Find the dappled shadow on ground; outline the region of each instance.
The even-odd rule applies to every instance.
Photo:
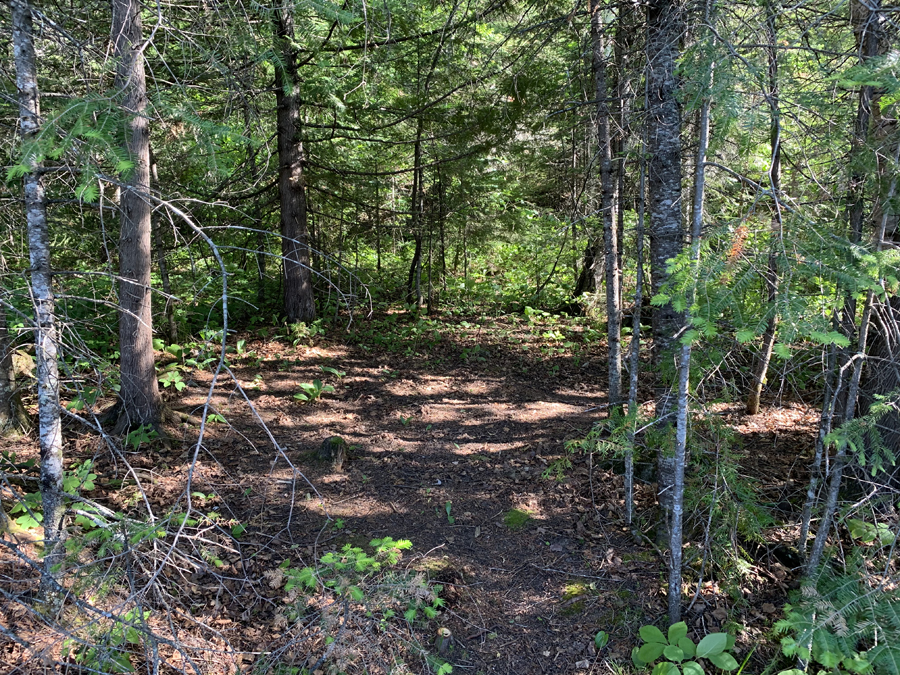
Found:
[[[636,542],[623,523],[622,482],[610,466],[565,450],[566,440],[583,438],[604,413],[605,360],[597,342],[563,334],[557,327],[500,321],[463,327],[456,321],[373,347],[371,337],[292,346],[258,336],[247,336],[243,354],[232,355],[234,379],[222,378],[210,397],[211,409],[228,421],[210,425],[198,447],[195,428],[185,429],[185,444],[135,452],[131,463],[150,472],[143,490],[150,505],[162,509],[183,498],[189,466],[196,509],[217,508],[245,530],[233,544],[240,556],[222,569],[195,570],[189,578],[197,593],[214,601],[198,603],[197,615],[206,623],[214,622],[233,647],[259,654],[288,634],[276,618],[282,591],[268,587],[265,575],[290,558],[292,565],[314,564],[325,552],[387,536],[414,542],[403,563],[442,581],[448,605],[438,618],[415,626],[423,645],[431,645],[436,628],[447,627],[454,637],[444,656],[466,673],[529,673],[605,672],[604,660],[627,660],[639,625],[659,622],[665,611],[664,562],[647,539]],[[792,456],[806,450],[812,434],[797,424],[809,421],[810,411],[798,405],[794,413],[740,433],[759,440],[744,445],[742,462],[763,472],[767,455],[783,453],[786,433]],[[733,605],[708,581],[688,615],[692,628],[702,635],[723,625]],[[760,571],[760,587],[770,585],[771,598],[747,587],[748,622],[767,627],[790,574]],[[323,439],[338,434],[350,444],[349,456],[339,472],[314,460],[314,454]],[[204,409],[211,375],[194,372],[190,386],[170,403],[192,413]],[[801,481],[799,462],[769,475],[772,501],[790,508],[794,481]],[[638,525],[652,531],[654,487],[638,485]],[[305,404],[294,398],[301,385],[318,379],[336,388]],[[210,591],[230,573],[251,583],[220,593]],[[592,637],[601,629],[611,634],[611,645],[598,655]],[[720,414],[735,427],[742,421],[734,406],[724,406]],[[113,461],[101,458],[98,473],[108,478],[117,471]],[[570,460],[560,479],[545,473],[563,458]]]

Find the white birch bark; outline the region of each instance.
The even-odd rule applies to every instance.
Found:
[[[59,400],[58,347],[45,194],[41,176],[42,168],[40,160],[29,146],[40,131],[40,106],[32,23],[32,8],[29,0],[12,0],[13,43],[21,128],[28,172],[24,178],[24,198],[31,270],[32,297],[35,313],[37,384],[41,466],[40,484],[42,499],[45,555],[41,586],[41,599],[48,613],[54,613],[60,606],[59,582],[62,578],[65,549],[65,506],[63,498],[63,450]]]

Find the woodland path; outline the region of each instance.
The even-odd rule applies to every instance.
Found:
[[[146,501],[162,514],[183,499],[190,470],[193,509],[202,514],[211,509],[247,529],[239,541],[240,555],[178,581],[194,623],[186,622],[182,635],[203,647],[208,626],[218,632],[213,643],[246,653],[243,669],[258,673],[257,655],[279,649],[289,637],[276,617],[286,593],[266,581],[285,559],[302,567],[347,544],[364,547],[374,538],[408,539],[414,544],[401,563],[443,585],[447,608],[437,619],[415,625],[416,640],[430,646],[439,627],[450,628],[454,639],[448,657],[457,673],[533,674],[586,672],[610,673],[610,662],[628,661],[640,625],[665,622],[665,562],[648,538],[636,542],[623,524],[622,481],[611,464],[591,463],[583,453],[566,454],[565,442],[583,438],[604,415],[605,360],[601,345],[590,335],[578,342],[578,329],[533,325],[516,318],[469,323],[456,318],[390,337],[381,334],[384,324],[359,333],[294,344],[266,335],[244,335],[241,353],[229,355],[236,381],[222,377],[210,402],[229,423],[209,424],[195,462],[196,428],[183,427],[184,443],[152,444],[126,453],[129,463],[142,474]],[[800,404],[773,405],[754,418],[743,417],[738,404],[722,403],[717,414],[736,432],[735,455],[742,471],[772,508],[793,509],[803,488],[803,454],[811,449],[816,411]],[[791,583],[791,571],[762,549],[741,584],[741,598],[728,597],[716,580],[708,581],[686,618],[700,636],[734,620],[748,627],[737,644],[740,655],[768,631]],[[96,437],[70,428],[67,441],[71,463],[94,458],[99,487],[90,496],[122,510],[133,508],[135,496],[109,482],[123,470],[107,453],[98,453]],[[171,407],[197,414],[205,403],[212,376],[194,371],[185,391],[165,390]],[[336,472],[313,458],[322,441],[335,434],[352,446],[342,469]],[[652,532],[654,485],[638,483],[636,519],[642,531]],[[302,404],[293,395],[316,378],[336,387],[316,401]],[[610,644],[598,655],[592,640],[600,629],[611,634]],[[559,478],[543,474],[563,457],[572,461]],[[790,541],[790,531],[768,530],[768,544]],[[235,670],[212,659],[209,672]],[[20,457],[37,451],[19,444]],[[8,561],[13,579],[17,562]]]
[[[540,348],[546,342],[507,324],[508,331],[471,326],[423,349],[407,349],[408,355],[331,342],[285,349],[270,341],[248,340],[247,348],[263,360],[255,367],[235,367],[236,375],[279,444],[319,495],[301,479],[293,482],[286,461],[277,460],[239,398],[225,387],[215,403],[235,427],[231,432],[216,427],[207,446],[221,464],[197,475],[220,493],[230,485],[254,489],[244,514],[267,536],[274,562],[298,549],[308,560],[348,543],[365,546],[371,538],[389,536],[414,542],[412,565],[443,583],[450,610],[426,630],[445,625],[455,635],[453,662],[467,673],[564,673],[599,669],[605,658],[628,660],[638,626],[659,620],[665,613],[663,562],[647,541],[636,545],[622,522],[622,483],[609,466],[592,468],[579,453],[562,480],[541,477],[550,464],[565,456],[565,440],[583,438],[604,412],[605,362],[597,347],[588,347],[577,356]],[[756,418],[738,431],[780,457],[785,447],[808,443],[812,411],[801,406]],[[731,603],[713,582],[689,615],[701,634],[721,627]],[[768,625],[788,572],[759,577],[771,597],[748,588],[754,621]],[[353,447],[342,470],[334,473],[310,458],[324,438],[339,434]],[[785,479],[794,469],[750,451],[748,459],[783,497]],[[317,378],[334,383],[336,391],[304,405],[292,399],[300,384]],[[638,485],[638,522],[648,527],[653,513],[653,485]],[[611,633],[611,645],[598,656],[592,638],[599,629]],[[530,517],[522,527],[509,526],[508,514],[514,509]],[[321,365],[347,373],[340,381],[322,376]],[[246,439],[259,439],[259,454],[248,453]],[[723,406],[726,417],[739,406]],[[182,405],[202,403],[185,396]]]

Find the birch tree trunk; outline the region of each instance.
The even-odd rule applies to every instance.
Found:
[[[117,426],[120,431],[140,425],[158,425],[161,409],[152,342],[153,334],[151,304],[151,206],[148,199],[150,176],[149,126],[146,114],[147,98],[142,39],[141,3],[137,0],[112,0],[112,38],[117,66],[115,86],[123,95],[122,105],[127,118],[126,150],[135,167],[126,177],[120,200],[120,239],[119,243],[120,277],[119,295],[121,403],[121,416]]]
[[[294,38],[294,21],[290,1],[286,0],[276,11],[275,22],[276,49],[282,61],[275,68],[275,88],[277,111],[277,141],[279,162],[278,183],[281,208],[281,224],[285,313],[289,322],[312,322],[317,318],[310,269],[309,233],[303,164],[303,147],[300,138],[300,106],[297,91],[299,80],[296,49],[291,45]]]
[[[648,179],[650,210],[649,234],[650,238],[651,286],[653,296],[657,295],[669,280],[667,261],[682,252],[684,235],[681,206],[681,110],[676,96],[677,88],[675,69],[682,23],[680,0],[650,0],[647,6],[648,107],[647,112],[648,138]],[[656,413],[662,429],[671,424],[669,417],[672,410],[671,384],[674,378],[674,370],[671,364],[673,341],[683,323],[683,316],[668,303],[653,308],[652,321],[653,342],[652,363],[657,376],[656,391]],[[670,521],[675,473],[674,456],[664,447],[658,455],[658,501],[663,512],[658,538],[661,542],[669,539],[666,524]]]
[[[41,471],[40,484],[42,499],[45,557],[40,591],[42,604],[49,613],[55,613],[61,605],[62,595],[59,591],[59,582],[64,574],[63,565],[65,553],[65,504],[63,498],[63,451],[59,401],[58,346],[50,257],[49,236],[45,195],[41,177],[42,163],[29,146],[40,131],[40,104],[32,26],[32,10],[29,0],[12,0],[13,47],[16,71],[20,121],[26,162],[29,170],[24,179],[24,200],[31,269],[32,298],[34,302]]]

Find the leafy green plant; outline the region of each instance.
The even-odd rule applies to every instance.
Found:
[[[452,505],[452,501],[447,500],[445,504],[445,510],[447,517],[448,523],[452,525],[455,523],[455,518],[451,514]]]
[[[687,636],[688,630],[686,623],[679,622],[669,627],[666,635],[657,626],[648,625],[642,626],[638,631],[645,644],[632,650],[632,661],[639,670],[643,670],[662,657],[662,661],[653,666],[652,675],[678,675],[682,672],[686,675],[704,675],[705,671],[698,659],[706,659],[719,669],[729,671],[737,669],[739,664],[729,652],[735,641],[734,637],[725,633],[712,633],[707,635],[696,644]]]
[[[301,342],[308,341],[326,332],[322,319],[318,319],[307,325],[304,321],[285,325],[284,335],[292,346],[298,346]]]
[[[333,385],[323,385],[321,380],[316,379],[311,383],[300,383],[301,391],[295,394],[294,398],[303,402],[308,402],[316,400],[324,393],[331,393],[335,391]]]
[[[335,376],[339,381],[346,375],[346,371],[341,371],[335,368],[328,366],[319,366],[320,370],[325,374],[330,374]]]
[[[880,545],[885,546],[889,546],[894,543],[896,536],[888,523],[881,522],[871,523],[857,519],[848,519],[847,523],[850,535],[865,544],[873,543],[877,540]]]
[[[125,445],[132,447],[136,452],[143,443],[149,443],[159,437],[158,432],[150,425],[141,425],[127,433],[125,440]]]
[[[143,641],[142,633],[134,625],[145,623],[150,616],[151,610],[141,610],[134,608],[118,619],[113,619],[111,627],[103,634],[95,629],[89,639],[81,641],[67,639],[63,641],[63,654],[64,660],[70,659],[90,672],[109,673],[129,673],[134,671],[129,649],[138,647]]]
[[[420,615],[428,619],[434,619],[445,602],[439,597],[442,586],[428,584],[423,575],[414,572],[389,569],[399,562],[402,552],[412,547],[411,541],[386,538],[370,540],[371,553],[347,543],[341,550],[324,554],[317,565],[299,568],[291,567],[288,559],[280,567],[285,592],[316,593],[323,589],[347,600],[364,604],[368,616],[384,623],[401,617],[412,624]],[[296,620],[299,616],[292,612],[292,619]]]

